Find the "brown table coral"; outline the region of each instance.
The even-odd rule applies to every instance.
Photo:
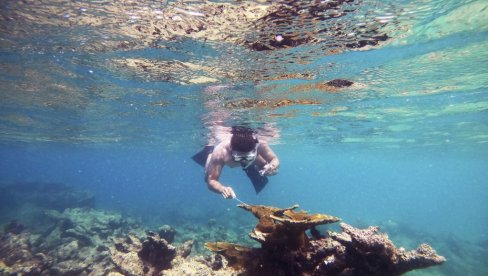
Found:
[[[303,211],[296,212],[297,205],[283,209],[267,206],[237,205],[242,208],[253,213],[260,220],[248,236],[261,243],[261,248],[249,248],[234,244],[222,242],[206,242],[206,248],[224,256],[229,261],[229,265],[250,275],[270,275],[274,274],[285,275],[399,275],[411,270],[445,263],[445,258],[438,255],[428,244],[423,244],[415,250],[407,252],[402,248],[396,248],[386,234],[381,234],[378,227],[370,227],[366,229],[358,229],[344,223],[340,225],[342,229],[341,233],[329,232],[327,236],[314,235],[314,239],[307,236],[305,231],[310,230],[316,233],[315,226],[339,221],[339,218],[322,214],[309,214]]]
[[[239,205],[238,206],[253,213],[259,220],[258,224],[249,235],[252,238],[262,244],[263,248],[284,249],[297,249],[305,247],[308,243],[308,239],[305,231],[317,225],[325,224],[339,221],[341,219],[331,216],[319,214],[310,215],[303,211],[299,212],[292,211],[298,207],[298,205],[283,209],[265,206]]]

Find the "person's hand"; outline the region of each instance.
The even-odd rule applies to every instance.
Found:
[[[268,163],[262,167],[264,168],[259,171],[259,172],[261,176],[271,176],[277,174],[278,170],[275,166],[270,163]]]
[[[232,199],[236,198],[236,194],[235,193],[231,187],[227,186],[228,187],[224,187],[221,193],[224,198],[228,199]]]

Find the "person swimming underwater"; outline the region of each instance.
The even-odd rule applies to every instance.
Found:
[[[229,199],[236,198],[236,194],[231,186],[222,184],[219,180],[222,170],[225,165],[232,168],[241,167],[246,173],[251,180],[257,193],[262,190],[268,181],[267,176],[271,176],[278,173],[280,162],[276,155],[266,142],[259,142],[253,130],[247,127],[237,126],[233,126],[231,132],[232,136],[228,139],[222,141],[214,147],[208,147],[199,153],[207,154],[205,164],[205,180],[210,190],[221,194],[224,198]]]

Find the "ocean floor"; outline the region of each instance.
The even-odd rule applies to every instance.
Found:
[[[260,245],[243,233],[242,229],[219,225],[218,220],[212,219],[205,223],[194,224],[188,222],[177,225],[161,225],[157,227],[146,227],[135,219],[116,212],[95,209],[94,195],[87,192],[76,190],[63,184],[43,183],[12,183],[0,185],[1,222],[3,230],[0,239],[0,275],[250,275],[227,256],[208,251],[205,247],[205,243],[218,241],[237,244],[250,248],[256,248]],[[444,256],[447,260],[441,265],[409,272],[408,275],[482,275],[487,273],[488,269],[485,261],[488,257],[488,241],[476,244],[450,237],[438,237],[412,231],[407,227],[398,223],[389,222],[380,226],[380,231],[389,235],[401,252],[414,249],[422,243],[429,243],[438,254]],[[321,235],[328,235],[321,226]],[[314,236],[307,232],[311,240]]]

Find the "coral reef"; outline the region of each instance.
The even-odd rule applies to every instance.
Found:
[[[238,234],[236,231],[236,227],[241,228],[237,225],[225,227],[221,224],[227,223],[226,222],[214,219],[210,219],[205,225],[190,222],[178,226],[178,234],[175,237],[175,242],[180,244],[190,240],[194,241],[192,248],[192,254],[199,255],[208,254],[208,250],[204,246],[205,242],[223,240],[236,243],[242,243],[245,245],[251,246],[255,244],[254,242],[248,239],[243,239],[242,230]]]
[[[118,214],[98,211],[91,209],[67,209],[62,213],[55,210],[44,210],[44,214],[37,219],[46,224],[40,233],[29,232],[17,223],[13,222],[5,226],[5,232],[0,239],[0,275],[7,275],[30,274],[37,275],[78,275],[82,274],[103,275],[105,271],[116,270],[110,258],[109,247],[113,238],[127,232],[129,228],[134,228],[133,224],[125,220]]]
[[[322,237],[314,226],[340,221],[336,217],[320,214],[309,214],[303,211],[298,212],[294,211],[298,206],[282,209],[267,206],[237,205],[242,208],[253,213],[260,220],[248,236],[261,243],[261,248],[250,248],[223,242],[206,242],[207,249],[223,255],[229,261],[229,265],[250,275],[270,275],[274,274],[285,275],[399,275],[411,270],[442,264],[446,259],[438,255],[428,244],[422,244],[415,250],[407,252],[402,248],[398,248],[389,240],[387,235],[379,233],[379,227],[370,227],[366,229],[358,229],[344,223],[340,224],[342,233],[328,232],[327,237]],[[311,229],[314,239],[309,238],[304,231]]]
[[[51,259],[42,253],[34,254],[31,251],[29,240],[29,235],[26,233],[21,233],[17,234],[8,232],[0,237],[0,275],[7,275],[26,274],[34,275],[39,274],[51,265]]]
[[[190,240],[177,247],[170,244],[158,234],[149,231],[146,238],[141,239],[133,235],[128,235],[124,238],[118,238],[114,240],[114,244],[110,247],[111,259],[116,266],[116,270],[127,276],[148,275],[232,275],[237,272],[228,268],[226,263],[221,258],[208,256],[206,259],[201,256],[197,256],[193,258],[189,257],[194,241]]]
[[[130,235],[124,238],[118,238],[110,248],[111,258],[121,272],[125,275],[142,275],[146,274],[153,275],[158,273],[162,270],[171,267],[171,261],[176,257],[176,248],[157,235],[151,232],[145,241],[141,242],[137,237]]]
[[[78,243],[83,246],[98,245],[106,244],[107,239],[112,236],[120,235],[127,231],[131,223],[122,218],[121,214],[98,211],[91,209],[84,209],[76,208],[74,209],[67,209],[61,213],[55,210],[46,210],[44,213],[46,217],[45,220],[50,221],[54,224],[50,231],[46,232],[42,246],[51,247],[53,243],[59,242],[59,237],[69,239],[76,239]]]
[[[166,225],[161,226],[157,232],[146,232],[129,220],[125,219],[119,214],[87,209],[67,209],[62,212],[54,210],[42,210],[43,215],[37,218],[47,225],[41,228],[41,232],[30,232],[37,229],[27,228],[15,220],[4,225],[4,233],[0,237],[0,275],[127,275],[235,275],[235,271],[227,266],[227,262],[218,256],[191,256],[194,240],[187,240],[176,246],[170,243],[175,239],[176,231],[173,227]],[[224,237],[222,231],[215,225],[203,231],[208,233],[214,230],[220,237]]]
[[[332,216],[320,214],[311,215],[303,211],[297,212],[293,211],[298,205],[283,209],[274,207],[255,205],[238,205],[238,206],[254,214],[260,221],[248,236],[261,243],[263,248],[268,249],[276,249],[293,250],[305,247],[308,243],[308,239],[305,231],[315,226],[339,221],[340,219]]]
[[[249,242],[232,229],[226,229],[218,219],[212,219],[205,225],[187,223],[176,229],[169,225],[163,225],[153,232],[141,228],[129,219],[125,219],[118,213],[104,212],[86,208],[75,208],[62,211],[40,209],[37,219],[44,226],[36,229],[25,226],[15,220],[5,224],[3,233],[0,237],[0,275],[109,275],[113,276],[158,275],[357,275],[398,275],[414,269],[422,268],[443,263],[445,259],[437,254],[429,245],[423,244],[411,251],[395,247],[386,234],[380,233],[378,227],[358,229],[344,223],[340,224],[341,232],[320,233],[315,226],[337,222],[339,218],[322,214],[312,214],[297,210],[297,205],[283,209],[266,206],[238,205],[242,209],[250,212],[260,220],[249,235],[253,239]],[[233,242],[207,242],[204,247],[219,254],[200,255],[199,244],[204,240],[225,240]],[[256,241],[260,243],[262,247],[253,247]],[[246,220],[241,218],[239,225]]]
[[[404,248],[398,248],[391,242],[386,234],[379,233],[379,227],[370,227],[366,229],[357,229],[345,223],[341,223],[342,233],[329,232],[330,239],[322,239],[312,242],[315,251],[320,252],[329,250],[333,240],[340,243],[340,248],[345,248],[345,251],[339,250],[335,254],[328,257],[328,262],[321,270],[328,272],[329,270],[336,271],[335,260],[341,260],[346,263],[346,270],[356,275],[363,275],[367,274],[376,275],[399,275],[411,270],[428,267],[441,264],[445,262],[445,258],[439,255],[427,244],[421,244],[417,249],[406,252]]]

